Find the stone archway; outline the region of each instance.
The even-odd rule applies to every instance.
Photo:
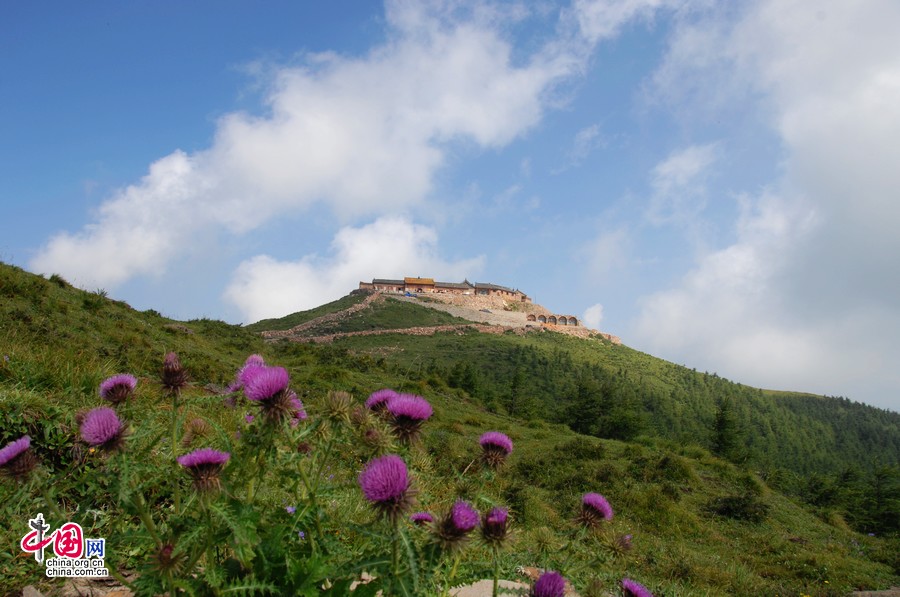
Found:
[[[557,324],[557,319],[555,316],[551,315],[548,319],[548,321],[547,322],[551,324]]]
[[[558,320],[558,323],[561,325],[568,325],[568,320],[566,316],[560,316]]]
[[[531,321],[532,322],[536,321],[536,316],[533,314],[528,314],[526,318],[527,321]]]
[[[543,315],[539,315],[541,316],[538,316],[537,321],[542,322],[540,323],[545,323],[547,322],[547,318]]]

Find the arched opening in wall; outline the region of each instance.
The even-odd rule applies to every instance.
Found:
[[[560,318],[559,316],[558,323],[561,325],[568,325],[568,320],[565,316],[561,316]]]
[[[539,315],[541,316],[538,316],[537,320],[542,323],[546,323],[547,321],[546,317],[543,315]]]
[[[548,323],[553,324],[557,324],[557,318],[554,316],[550,316],[548,319]]]
[[[529,314],[526,319],[528,320],[526,321],[536,321],[536,316],[533,314]]]
[[[569,320],[569,325],[576,326],[580,325],[579,324],[577,319],[573,317],[570,317]]]

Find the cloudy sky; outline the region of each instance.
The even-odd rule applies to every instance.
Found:
[[[59,273],[74,284],[180,319],[210,317],[246,323],[313,307],[344,295],[364,279],[413,275],[516,286],[555,312],[575,314],[639,350],[754,386],[838,395],[900,411],[900,4],[894,0],[760,0],[737,3],[708,0],[412,1],[120,3],[109,0],[86,4],[63,2],[3,3],[0,16],[0,260],[43,274]]]

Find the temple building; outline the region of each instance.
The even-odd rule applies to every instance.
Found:
[[[414,294],[419,293],[448,293],[481,296],[498,296],[510,300],[531,303],[532,299],[519,290],[488,283],[472,283],[467,280],[457,283],[436,281],[432,278],[406,277],[402,279],[373,279],[371,283],[361,281],[358,289],[363,290]]]

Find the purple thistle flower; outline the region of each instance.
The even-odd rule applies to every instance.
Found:
[[[18,480],[24,481],[37,464],[37,460],[30,448],[30,437],[26,435],[9,443],[0,450],[0,469],[4,473]]]
[[[252,423],[255,417],[251,414],[246,414],[244,417],[245,422],[248,424]]]
[[[259,365],[264,366],[265,364],[264,358],[258,354],[253,354],[248,356],[244,364],[245,366],[250,365]]]
[[[622,578],[622,588],[625,597],[653,597],[653,594],[644,586],[637,582],[627,578]]]
[[[251,364],[246,364],[238,371],[235,383],[234,382],[235,389],[240,389],[248,384],[254,377],[267,368],[264,364],[250,363]]]
[[[479,518],[477,511],[467,502],[459,500],[453,506],[451,510],[451,518],[453,526],[459,531],[463,533],[468,533],[478,526]]]
[[[507,537],[508,533],[508,509],[500,507],[494,507],[483,515],[481,523],[481,531],[482,537],[486,543],[497,546],[501,545]]]
[[[479,442],[483,450],[482,455],[483,462],[489,467],[493,469],[498,469],[505,461],[507,457],[513,450],[513,444],[509,437],[501,432],[490,431],[485,433],[480,437]]]
[[[100,407],[87,412],[80,427],[80,433],[83,440],[90,445],[110,450],[120,448],[124,434],[124,427],[113,409],[108,407]]]
[[[305,410],[305,408],[301,400],[297,396],[295,392],[291,392],[289,396],[289,401],[294,411],[294,417],[295,421],[299,420],[300,421],[307,420],[308,416]],[[297,424],[293,422],[293,420],[292,423]]]
[[[614,514],[611,506],[604,496],[597,493],[588,493],[583,496],[581,512],[579,519],[585,525],[591,527],[596,527],[604,521],[612,520]]]
[[[11,442],[2,449],[0,449],[0,466],[5,466],[14,459],[30,448],[30,437],[26,435],[19,439]]]
[[[462,500],[458,500],[434,528],[435,539],[444,551],[453,552],[462,548],[468,540],[469,533],[478,526],[479,520],[478,512],[469,504]]]
[[[392,389],[382,389],[372,393],[365,402],[365,407],[370,410],[377,412],[382,412],[386,409],[389,402],[400,395]]]
[[[387,410],[390,414],[392,427],[399,440],[403,443],[410,443],[416,439],[422,425],[433,413],[431,405],[422,397],[411,394],[400,394],[387,402]]]
[[[552,571],[545,571],[538,579],[533,587],[531,595],[534,597],[564,597],[566,581],[558,572]]]
[[[219,475],[230,457],[229,453],[220,451],[210,448],[202,448],[176,458],[177,462],[191,474],[196,489],[203,492],[215,489],[219,489],[221,485]]]
[[[358,477],[358,481],[365,498],[380,512],[384,515],[394,519],[406,511],[411,504],[413,493],[406,465],[400,456],[390,454],[378,458],[372,459]]]
[[[282,367],[263,367],[256,370],[244,386],[244,391],[247,398],[259,405],[268,423],[279,423],[296,416],[296,405],[292,400],[297,398],[295,393],[289,390],[289,373]]]
[[[285,391],[289,383],[289,376],[286,370],[282,367],[265,367],[254,374],[245,385],[245,394],[249,400],[258,402],[270,400],[278,394]]]
[[[432,515],[427,512],[421,511],[413,513],[410,517],[411,522],[417,525],[426,525],[432,523],[434,520]]]
[[[176,353],[170,352],[164,357],[163,369],[161,377],[163,388],[172,394],[178,394],[182,388],[186,386],[188,381],[188,376],[181,363]]]
[[[479,442],[483,449],[489,446],[494,446],[503,450],[507,456],[509,454],[513,451],[513,444],[509,437],[501,432],[491,431],[485,433],[480,437]]]
[[[99,389],[99,393],[102,398],[113,404],[118,404],[125,401],[130,398],[137,384],[137,380],[133,375],[127,374],[118,374],[110,377],[101,382]]]

